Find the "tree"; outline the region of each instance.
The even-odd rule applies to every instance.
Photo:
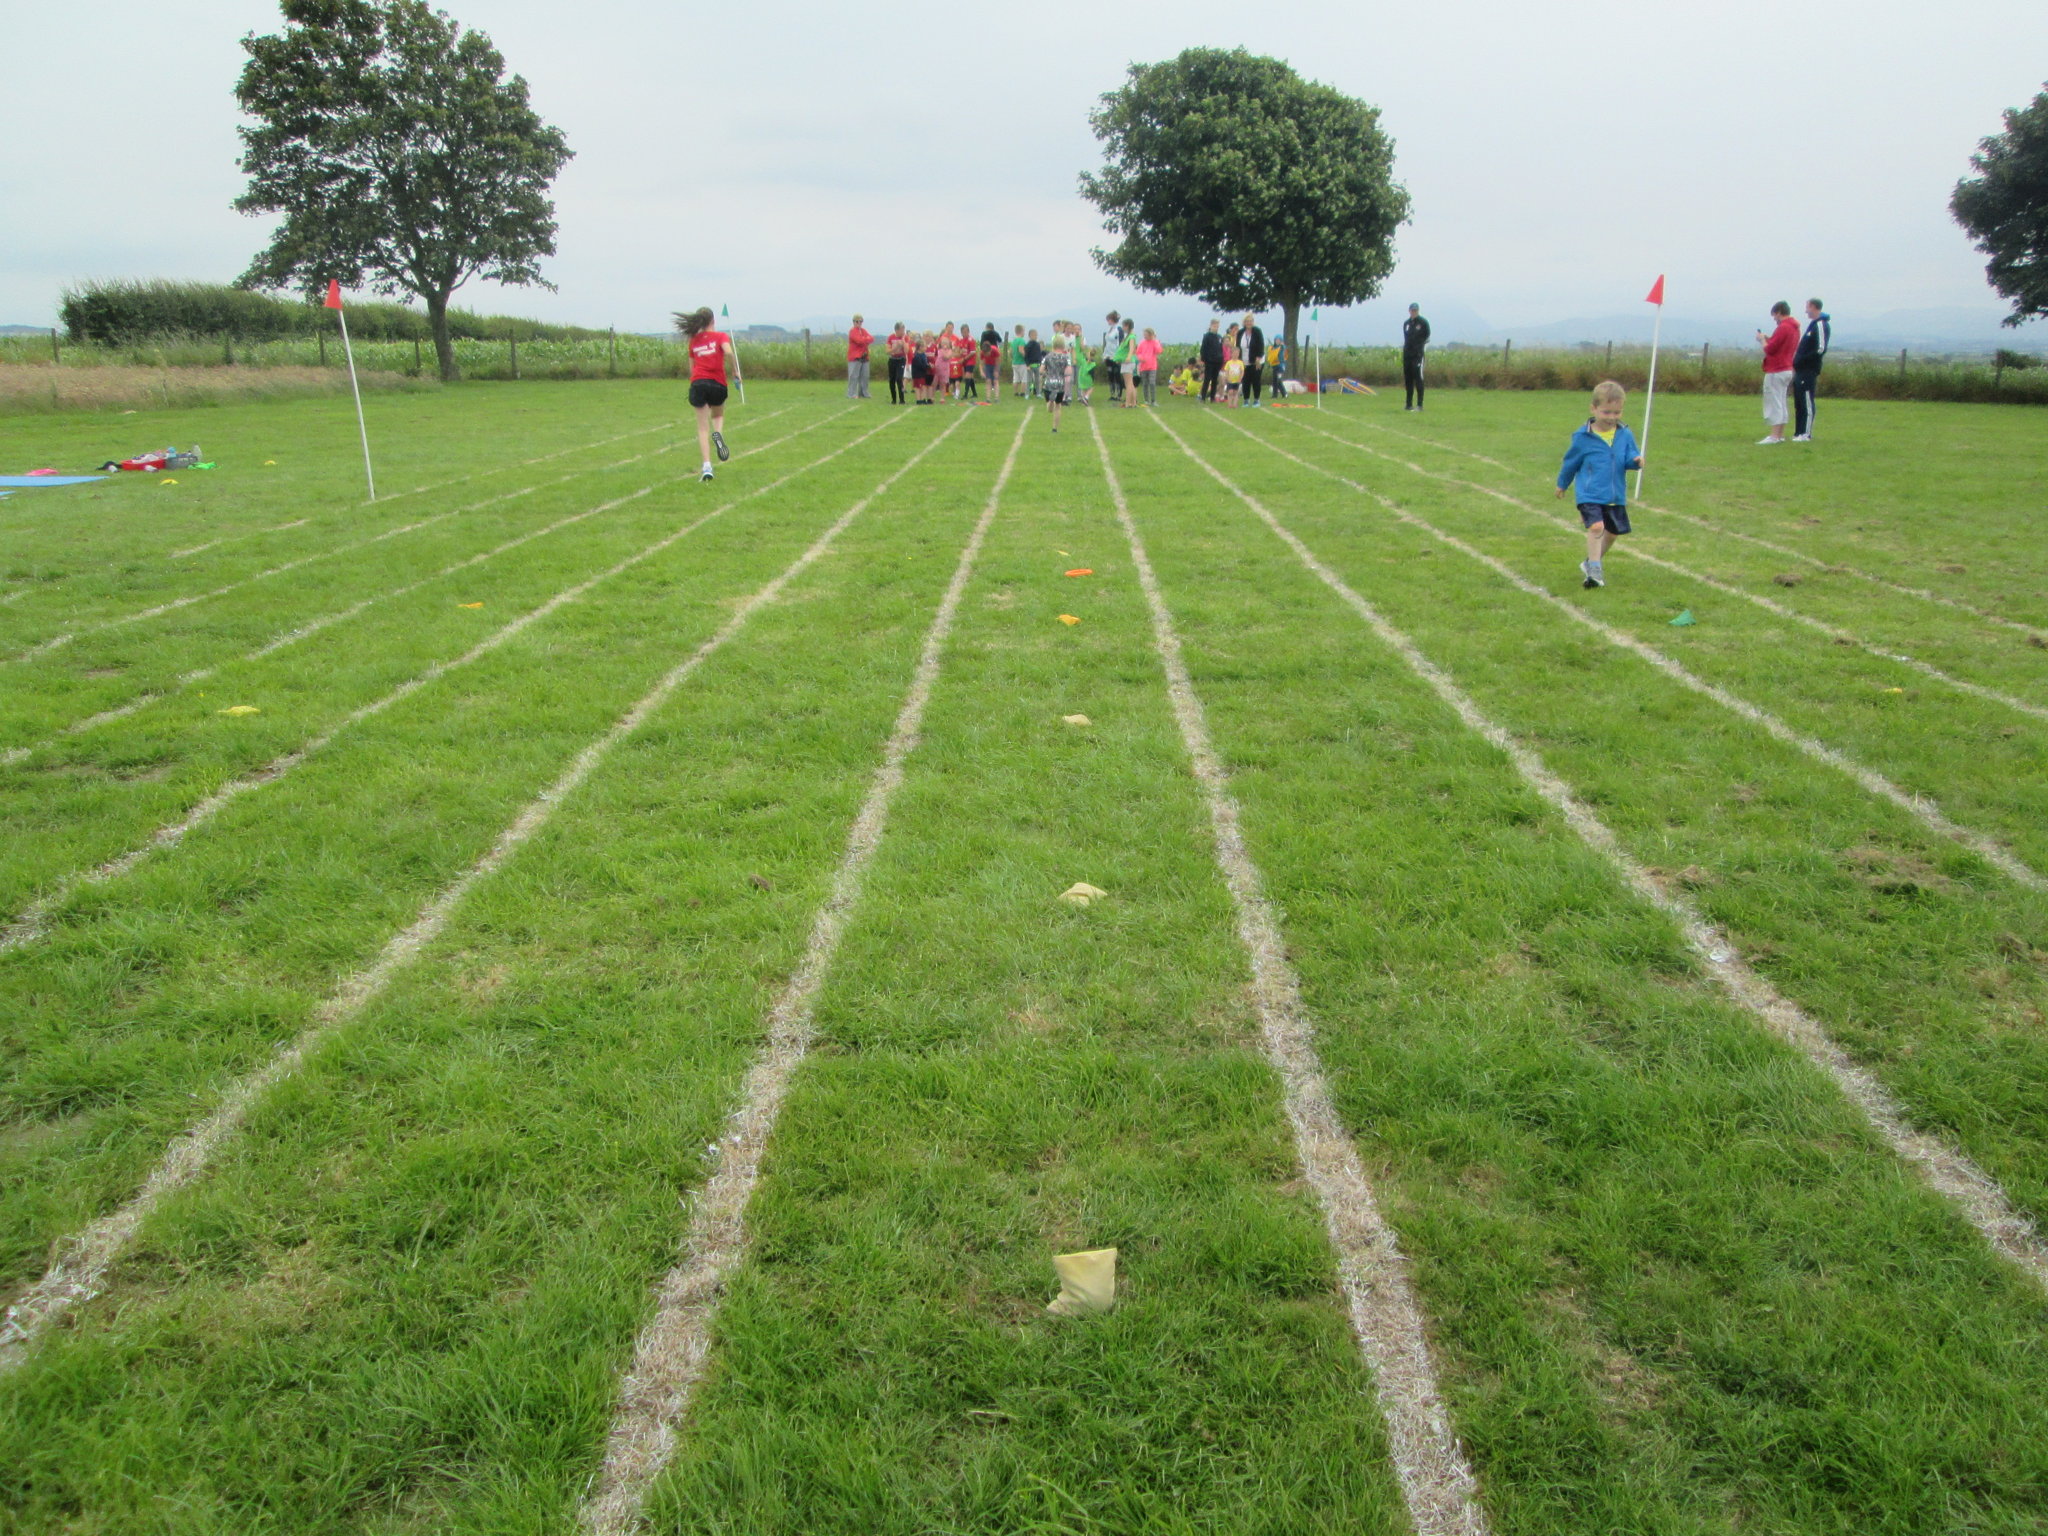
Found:
[[[1102,171],[1080,176],[1081,189],[1121,241],[1113,251],[1093,250],[1098,266],[1150,292],[1188,292],[1226,311],[1282,307],[1289,357],[1294,356],[1302,305],[1346,304],[1375,296],[1393,267],[1393,234],[1409,217],[1409,195],[1392,179],[1393,143],[1379,127],[1377,109],[1296,75],[1286,63],[1240,50],[1189,49],[1167,63],[1130,66],[1127,84],[1104,96],[1089,121],[1105,147]]]
[[[418,0],[282,0],[283,34],[243,38],[249,58],[237,87],[237,100],[258,125],[240,129],[249,189],[233,206],[245,213],[285,215],[269,246],[238,281],[245,287],[300,287],[311,295],[335,278],[347,286],[414,295],[425,304],[442,379],[459,378],[446,318],[450,296],[473,276],[508,284],[554,287],[539,275],[538,258],[554,254],[555,225],[548,187],[571,154],[561,133],[532,112],[523,78],[504,78],[505,62],[487,38]]]
[[[2044,89],[2029,106],[2004,112],[2005,131],[1982,140],[1970,163],[1979,176],[1958,181],[1950,201],[1951,213],[1980,250],[1991,258],[1986,269],[1990,285],[2014,307],[2002,323],[2010,327],[2048,314],[2048,89]]]

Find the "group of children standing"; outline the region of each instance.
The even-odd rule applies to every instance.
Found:
[[[1159,356],[1164,350],[1154,331],[1112,312],[1100,344],[1091,350],[1078,322],[1055,320],[1050,343],[1041,341],[1038,330],[1018,324],[1007,338],[990,321],[977,335],[967,323],[917,334],[899,321],[885,341],[891,403],[933,405],[942,398],[952,403],[995,404],[1000,397],[1002,369],[1009,368],[1011,391],[1020,399],[1037,398],[1046,401],[1056,433],[1062,408],[1069,402],[1091,404],[1099,368],[1112,402],[1126,408],[1157,404]]]

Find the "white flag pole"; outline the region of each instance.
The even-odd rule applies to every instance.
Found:
[[[1314,334],[1316,389],[1317,396],[1316,407],[1321,410],[1323,403],[1324,382],[1321,370],[1321,343],[1318,308],[1313,317],[1316,321],[1317,328]]]
[[[743,369],[736,340],[731,341],[736,381],[741,404],[745,406],[746,400]]]
[[[345,319],[345,311],[337,301],[335,307],[344,345],[359,424],[359,432],[362,444],[370,502],[375,500],[374,476],[360,391]]]
[[[1646,462],[1653,406],[1658,348],[1661,334],[1662,302],[1662,277],[1659,281],[1659,301],[1656,306],[1656,317],[1653,327],[1653,344],[1646,393],[1644,423],[1640,451]],[[1644,469],[1637,469],[1636,499],[1641,500]]]

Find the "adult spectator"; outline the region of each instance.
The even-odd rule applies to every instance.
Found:
[[[847,338],[847,398],[852,399],[870,399],[869,384],[870,365],[869,357],[873,336],[863,326],[861,314],[854,314]]]
[[[1412,303],[1408,307],[1408,315],[1402,326],[1402,368],[1406,411],[1419,411],[1423,408],[1425,389],[1425,354],[1431,331],[1429,323],[1419,312],[1419,305]]]
[[[1760,328],[1755,334],[1763,349],[1763,416],[1770,429],[1758,445],[1773,445],[1783,442],[1789,417],[1788,399],[1800,333],[1786,301],[1777,301],[1771,308],[1775,326],[1768,335]]]
[[[1812,441],[1812,431],[1817,405],[1817,383],[1831,339],[1831,319],[1824,311],[1820,299],[1812,298],[1806,304],[1807,323],[1794,356],[1792,387],[1794,419],[1794,441],[1807,442]]]
[[[1224,344],[1219,319],[1212,319],[1206,332],[1201,339],[1199,355],[1203,372],[1200,398],[1204,404],[1214,404],[1224,361]]]
[[[1245,364],[1243,383],[1245,405],[1260,406],[1267,339],[1254,314],[1246,314],[1240,334],[1241,339],[1240,352]]]

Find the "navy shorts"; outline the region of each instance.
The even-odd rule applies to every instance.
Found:
[[[1631,529],[1625,504],[1605,504],[1577,503],[1583,526],[1588,529],[1598,524],[1604,524],[1608,530],[1618,536],[1630,533]]]

